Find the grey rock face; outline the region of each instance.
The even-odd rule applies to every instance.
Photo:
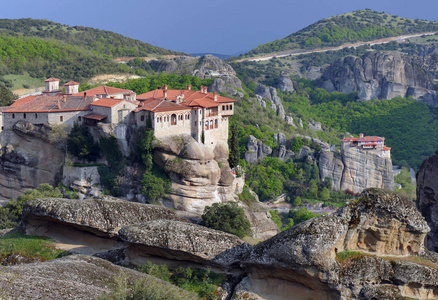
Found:
[[[344,190],[348,189],[357,193],[361,192],[364,189],[373,187],[382,188],[390,190],[394,190],[394,178],[392,170],[392,162],[390,158],[381,157],[378,155],[369,151],[361,150],[355,147],[346,147],[340,155],[329,151],[325,151],[321,152],[319,162],[320,176],[323,180],[326,177],[331,177],[333,181],[333,188],[336,190]]]
[[[279,150],[278,151],[278,159],[279,157],[282,161],[286,161],[290,159],[295,157],[295,153],[293,151],[289,150],[288,151],[284,145],[281,145]]]
[[[268,146],[264,144],[260,141],[255,138],[254,136],[250,135],[248,141],[247,147],[248,151],[245,154],[245,160],[248,162],[253,164],[271,154],[272,153],[272,149]]]
[[[430,250],[438,252],[438,153],[435,153],[423,162],[416,176],[417,186],[417,207],[426,220],[431,229],[431,230],[427,237],[427,245]]]
[[[285,122],[290,125],[296,128],[296,126],[293,122],[293,118],[290,116],[285,116]]]
[[[78,200],[54,198],[45,198],[43,199],[33,199],[27,202],[23,209],[23,217],[20,226],[24,231],[31,231],[33,226],[38,226],[36,221],[40,220],[49,221],[60,224],[66,224],[95,234],[104,237],[108,237],[116,234],[123,227],[130,225],[158,219],[164,219],[175,220],[183,222],[188,222],[187,220],[179,216],[174,212],[161,206],[143,204],[124,201],[116,198]]]
[[[237,291],[248,290],[265,299],[269,294],[278,297],[287,297],[294,290],[294,299],[308,299],[309,295],[316,299],[358,299],[361,295],[378,293],[378,289],[387,284],[391,287],[395,287],[399,298],[414,293],[420,294],[425,298],[431,299],[433,291],[438,285],[436,268],[396,259],[391,263],[379,257],[382,256],[404,256],[417,255],[421,256],[425,253],[424,238],[429,229],[426,223],[410,199],[388,191],[377,189],[369,189],[364,191],[358,201],[342,208],[333,214],[320,217],[297,225],[254,247],[243,260],[242,267],[247,271],[248,277],[244,287],[237,289]],[[343,263],[336,262],[336,254],[345,250],[370,253],[376,256],[365,256],[355,259],[348,259]],[[259,282],[269,282],[272,284],[259,286]],[[281,289],[276,288],[281,285]],[[409,287],[414,287],[412,291]]]
[[[277,91],[276,89],[272,87],[268,87],[261,84],[257,84],[257,86],[255,92],[257,98],[260,103],[262,99],[266,99],[272,102],[271,107],[272,110],[274,110],[280,118],[284,119],[285,117],[285,113],[281,98],[277,95]]]
[[[267,100],[272,101],[272,98],[271,93],[269,87],[267,87],[261,84],[257,84],[255,92],[255,94],[260,96],[263,99],[269,99]]]
[[[341,186],[342,181],[342,177],[344,169],[344,165],[342,161],[342,157],[330,151],[323,151],[320,153],[319,162],[320,177],[323,181],[327,177],[332,178],[332,188],[339,191]]]
[[[302,159],[308,156],[313,154],[313,151],[307,146],[302,146],[299,151],[298,157],[300,158],[298,159]]]
[[[339,61],[327,68],[320,80],[320,86],[330,92],[335,90],[346,93],[357,91],[359,100],[382,99],[391,99],[398,96],[406,97],[411,95],[416,99],[424,101],[433,105],[437,105],[437,86],[430,74],[430,70],[434,69],[431,56],[421,57],[416,57],[403,55],[398,52],[369,52],[360,58],[350,56]]]
[[[294,90],[293,82],[292,81],[289,75],[290,74],[286,72],[282,72],[280,77],[277,80],[277,86],[280,90],[282,92],[293,92]]]
[[[286,137],[284,133],[279,132],[279,133],[273,135],[274,142],[278,143],[280,145],[285,145],[286,143]]]
[[[125,241],[134,244],[148,252],[148,249],[152,248],[149,252],[156,254],[160,254],[164,257],[176,256],[174,259],[195,261],[202,262],[209,261],[220,264],[227,265],[236,262],[226,259],[225,251],[242,253],[242,249],[247,251],[250,247],[237,237],[231,234],[194,224],[175,221],[170,221],[160,220],[134,225],[123,228],[119,233],[121,238]],[[227,255],[236,259],[236,255]]]
[[[322,129],[321,124],[320,122],[312,121],[310,122],[308,122],[309,129],[316,131],[321,131]]]

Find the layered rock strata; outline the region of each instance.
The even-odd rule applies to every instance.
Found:
[[[363,150],[356,147],[347,147],[341,151],[341,155],[328,151],[321,152],[319,160],[320,177],[323,179],[327,177],[332,177],[333,187],[336,190],[344,190],[348,189],[357,193],[367,188],[372,187],[382,188],[392,190],[394,189],[394,178],[392,170],[392,160],[388,157],[382,157],[372,151]]]

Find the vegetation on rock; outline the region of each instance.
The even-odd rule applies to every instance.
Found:
[[[75,123],[70,132],[67,142],[68,151],[77,158],[82,160],[93,161],[100,157],[100,149],[99,144],[95,142],[87,126],[81,124]]]
[[[238,206],[237,202],[230,202],[226,204],[220,203],[215,203],[211,206],[206,206],[204,210],[204,214],[202,216],[202,220],[201,225],[218,230],[226,232],[237,235],[238,237],[242,238],[250,233],[251,226],[249,222],[245,217],[244,209]]]

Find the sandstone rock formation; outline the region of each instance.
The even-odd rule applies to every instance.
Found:
[[[164,203],[166,206],[173,207],[177,209],[202,215],[205,206],[210,206],[214,203],[221,202],[232,201],[236,200],[236,196],[233,186],[234,177],[228,164],[228,148],[227,143],[220,141],[213,150],[204,144],[198,143],[189,135],[179,135],[166,138],[158,141],[154,153],[154,161],[160,166],[164,168],[166,172],[172,180],[172,192],[166,196]]]
[[[65,157],[65,150],[50,143],[49,136],[51,128],[45,125],[35,125],[25,122],[19,122],[14,125],[13,130],[2,131],[0,145],[0,196],[7,198],[17,198],[25,189],[37,187],[40,184],[45,183],[56,184],[61,179],[63,166]]]
[[[92,299],[110,294],[114,286],[116,277],[121,275],[125,276],[129,287],[134,280],[143,278],[165,289],[171,288],[178,289],[182,296],[188,294],[187,292],[163,281],[140,272],[114,265],[109,262],[99,258],[81,255],[75,255],[53,260],[48,262],[28,264],[16,266],[0,266],[0,298],[5,299]]]
[[[349,189],[356,193],[361,192],[364,188],[374,187],[394,190],[394,178],[392,170],[392,162],[390,158],[381,157],[370,151],[363,151],[355,147],[347,147],[341,152],[341,156],[330,151],[325,151],[321,152],[319,159],[320,178],[331,177],[333,181],[333,188],[336,190],[344,190]]]
[[[438,151],[423,162],[416,176],[417,188],[417,207],[426,220],[431,229],[431,230],[427,238],[427,245],[428,249],[433,251],[438,252],[438,177]]]
[[[387,290],[391,290],[396,299],[403,297],[421,297],[425,299],[432,299],[438,296],[437,290],[438,282],[437,255],[429,254],[425,249],[423,242],[429,228],[411,200],[391,192],[378,189],[367,189],[359,200],[340,209],[332,215],[328,215],[299,224],[254,247],[243,259],[242,266],[249,276],[235,290],[236,299],[244,299],[254,293],[262,299],[286,299],[293,294],[295,299],[374,299],[372,295],[378,295]],[[343,251],[362,251],[357,257],[343,260],[339,258]],[[417,256],[432,260],[425,264],[418,264],[413,256]],[[392,258],[385,259],[386,255]]]
[[[433,59],[430,57],[416,57],[403,55],[398,52],[369,52],[360,58],[351,56],[345,58],[335,63],[326,69],[320,80],[320,86],[331,92],[335,90],[346,93],[357,91],[359,100],[380,99],[391,99],[398,96],[405,97],[411,96],[416,99],[424,101],[430,105],[438,106],[438,99],[437,86],[429,72],[426,61]]]

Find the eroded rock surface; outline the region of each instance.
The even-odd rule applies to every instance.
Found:
[[[435,299],[438,295],[438,267],[435,260],[422,265],[415,262],[420,260],[414,256],[424,257],[426,251],[423,242],[429,228],[420,214],[416,209],[412,200],[389,191],[377,189],[368,189],[363,192],[361,198],[355,202],[345,206],[333,214],[320,217],[297,225],[255,246],[243,260],[242,266],[248,274],[245,285],[247,289],[252,286],[249,290],[266,299],[280,299],[293,292],[297,299],[306,299],[310,295],[319,299],[356,299],[362,297],[368,298],[388,290],[396,293],[397,297],[411,297],[420,295],[425,299]],[[359,251],[363,254],[358,257],[339,261],[336,254],[345,251]]]
[[[202,263],[209,263],[213,265],[227,266],[238,261],[241,256],[249,250],[250,246],[242,241],[237,236],[198,225],[194,224],[175,221],[159,220],[126,227],[119,232],[121,238],[125,241],[135,245],[130,247],[128,256],[133,256],[137,253],[146,258],[151,255],[162,257],[169,259],[184,260]]]
[[[0,266],[0,298],[5,299],[94,299],[101,296],[109,295],[114,286],[116,277],[121,275],[125,276],[129,286],[135,279],[145,278],[165,289],[172,285],[148,275],[129,269],[114,265],[107,261],[94,257],[79,255],[75,255],[41,263],[35,263],[9,267]],[[182,295],[187,292],[181,290]]]
[[[321,152],[319,160],[320,176],[323,179],[327,177],[331,177],[333,181],[333,188],[336,190],[344,190],[348,189],[357,193],[361,192],[364,189],[372,187],[382,188],[392,190],[394,189],[394,177],[392,169],[392,162],[390,158],[380,156],[370,151],[364,151],[354,147],[345,147],[340,154],[334,153],[330,151],[325,151]]]
[[[405,97],[412,96],[416,99],[424,101],[430,105],[438,106],[438,100],[437,87],[430,72],[436,70],[432,61],[436,60],[431,55],[423,57],[410,56],[404,55],[398,52],[380,52],[376,51],[370,52],[359,58],[351,56],[345,58],[335,63],[326,69],[320,80],[320,86],[331,92],[335,90],[346,93],[357,91],[359,100],[382,99],[391,99],[398,96]]]

